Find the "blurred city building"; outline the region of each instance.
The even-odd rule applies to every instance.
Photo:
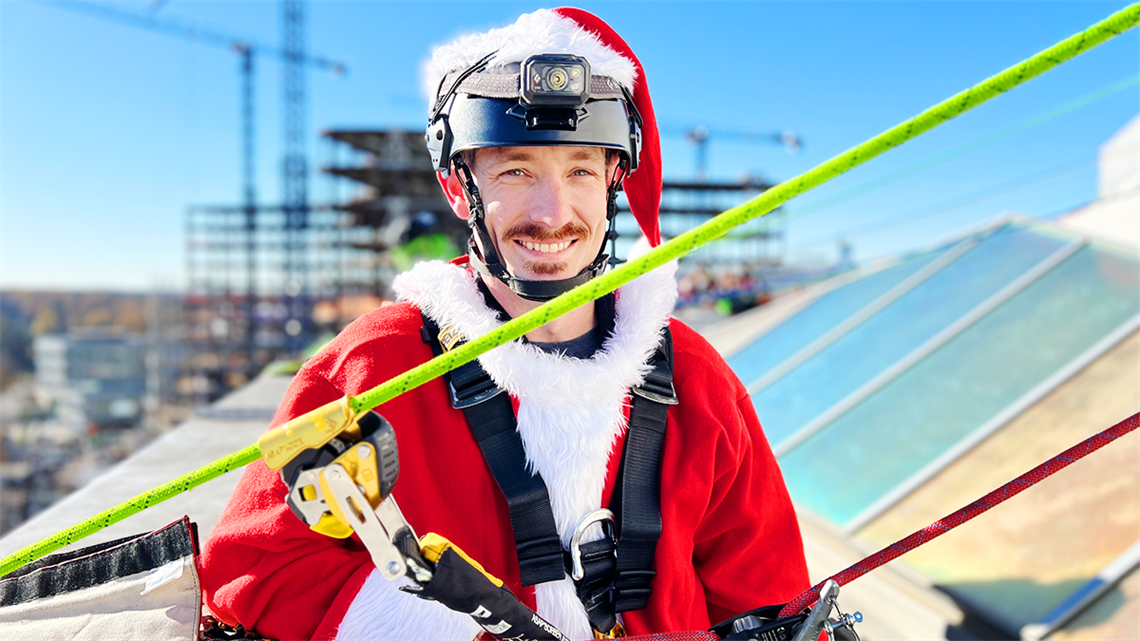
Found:
[[[1130,122],[1101,146],[1098,155],[1097,197],[1093,202],[1062,217],[1057,222],[1058,226],[1079,233],[1085,233],[1133,248],[1140,248],[1140,223],[1136,214],[1140,211],[1140,117],[1134,117]]]
[[[135,425],[142,416],[148,381],[147,364],[148,344],[144,337],[134,334],[97,328],[79,328],[65,334],[36,336],[33,343],[36,385],[52,404],[59,419],[81,432],[89,427],[127,427]]]
[[[185,418],[186,411],[176,387],[183,362],[181,297],[173,294],[133,294],[106,292],[7,291],[0,294],[0,351],[3,355],[0,384],[0,532],[7,531],[77,488],[154,437]]]

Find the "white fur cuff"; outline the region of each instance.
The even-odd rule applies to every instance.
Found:
[[[406,579],[390,582],[374,569],[352,602],[338,629],[336,640],[341,641],[377,641],[381,640],[422,641],[448,640],[471,641],[483,630],[469,615],[456,612],[437,602],[424,600],[398,590],[399,586],[412,584]]]

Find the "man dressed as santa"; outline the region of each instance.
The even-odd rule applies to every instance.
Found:
[[[412,390],[375,409],[393,424],[399,445],[400,475],[394,494],[406,519],[417,531],[443,534],[505,583],[520,600],[571,638],[701,629],[752,608],[785,602],[809,587],[800,534],[785,486],[746,391],[718,354],[695,331],[669,317],[677,294],[670,264],[480,357],[475,364]],[[654,115],[641,64],[623,40],[598,17],[567,8],[523,14],[515,24],[436,48],[425,79],[432,92],[427,141],[444,191],[457,215],[471,223],[469,256],[447,263],[424,263],[395,279],[399,302],[360,317],[298,372],[274,420],[275,425],[347,395],[361,393],[602,273],[611,264],[606,252],[621,189],[649,244],[659,245],[660,151]],[[381,576],[359,538],[335,539],[317,534],[290,512],[282,479],[260,462],[250,465],[206,545],[201,578],[209,607],[221,620],[283,639],[473,639],[483,631],[471,617],[402,591]]]

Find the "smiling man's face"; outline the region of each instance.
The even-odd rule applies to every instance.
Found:
[[[555,280],[573,277],[593,262],[607,234],[606,193],[617,160],[607,161],[605,150],[597,147],[534,146],[480,149],[476,152],[473,173],[484,204],[487,230],[494,241],[501,260],[516,278],[535,280]]]

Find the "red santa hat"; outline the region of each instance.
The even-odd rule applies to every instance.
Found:
[[[641,118],[641,149],[637,170],[624,179],[624,189],[632,212],[646,238],[653,247],[661,242],[658,220],[662,183],[659,135],[643,67],[627,43],[607,24],[595,15],[577,8],[565,7],[551,10],[541,10],[520,16],[514,24],[479,34],[468,35],[435,49],[424,73],[425,89],[433,106],[442,80],[448,73],[470,67],[491,52],[497,52],[489,64],[489,69],[520,63],[531,55],[547,53],[565,53],[581,56],[589,61],[592,73],[611,77],[627,89]]]

